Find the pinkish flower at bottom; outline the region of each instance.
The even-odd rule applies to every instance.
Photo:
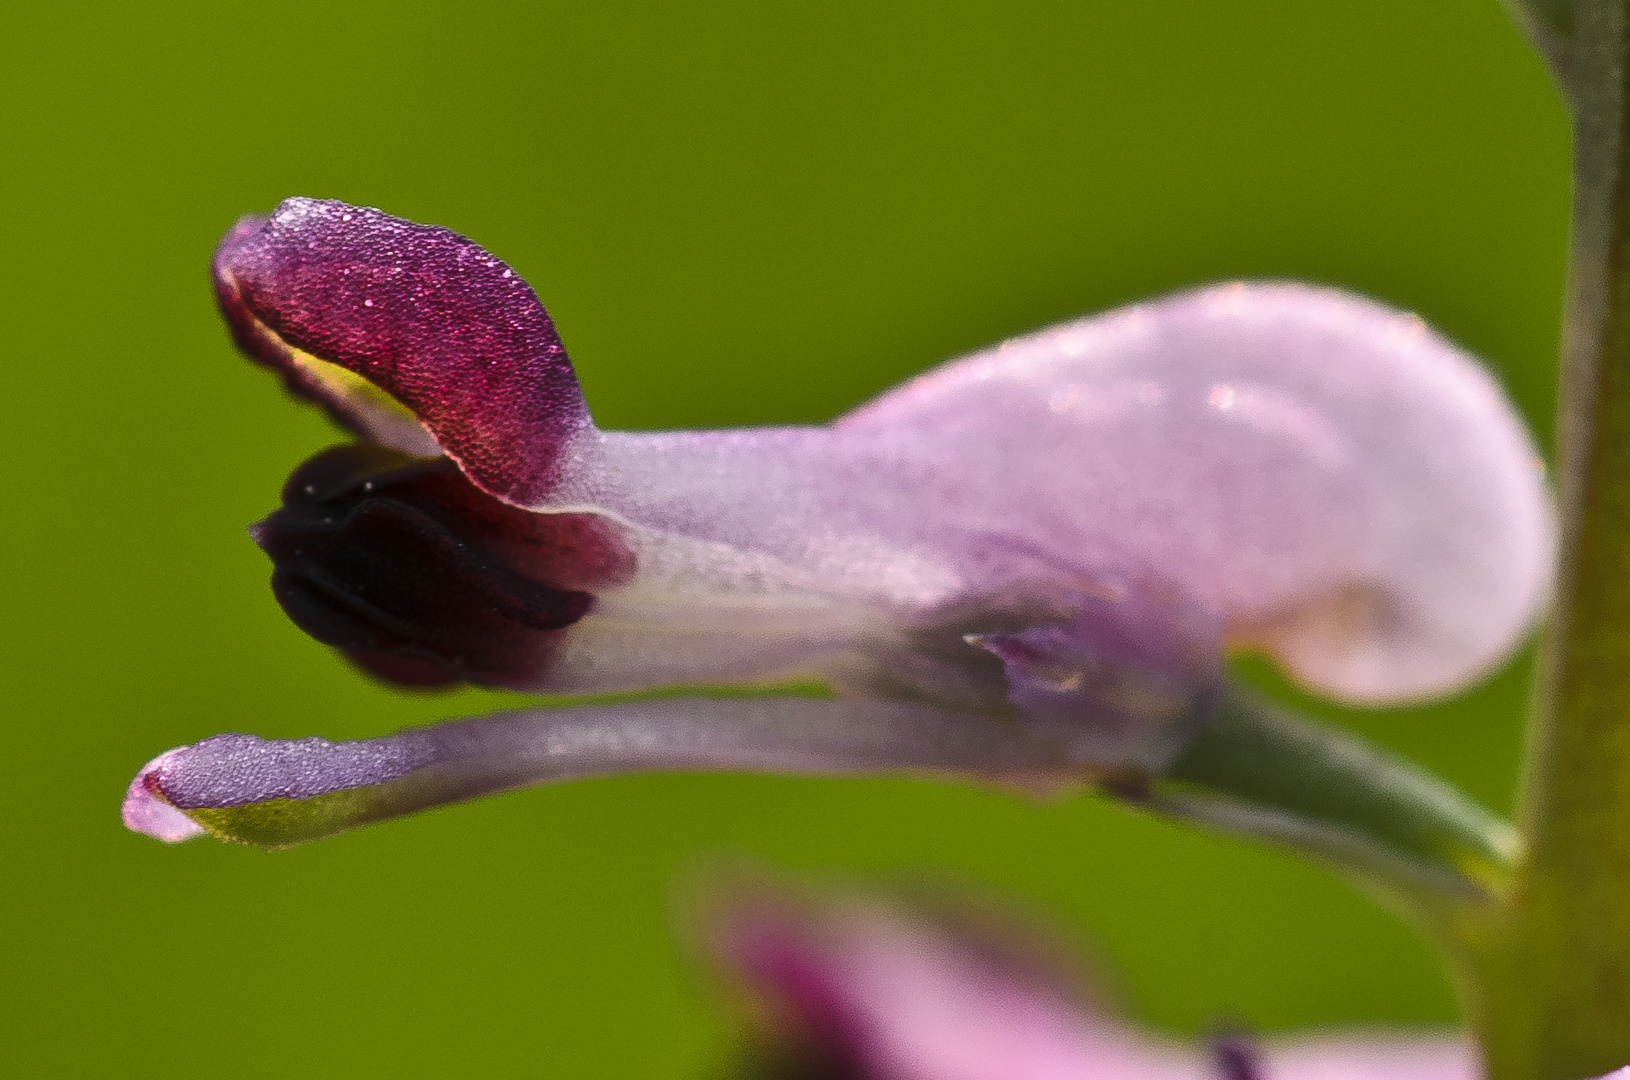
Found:
[[[756,888],[736,895],[715,909],[709,942],[758,1018],[770,1076],[851,1080],[1473,1080],[1481,1074],[1473,1047],[1464,1039],[1450,1034],[1377,1031],[1258,1041],[1226,1035],[1202,1044],[1155,1036],[1115,1017],[1049,959],[1050,949],[985,919],[933,918],[873,900],[820,903]]]

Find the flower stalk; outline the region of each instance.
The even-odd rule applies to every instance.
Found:
[[[1573,224],[1562,349],[1557,462],[1562,541],[1558,592],[1532,713],[1519,824],[1525,844],[1508,907],[1479,913],[1462,925],[1460,937],[1469,947],[1470,1010],[1494,1080],[1565,1080],[1604,1072],[1630,1060],[1630,679],[1630,464],[1630,218],[1626,126],[1627,5],[1621,0],[1529,0],[1512,4],[1516,17],[1552,68],[1573,116],[1574,142]]]
[[[1152,809],[1219,828],[1277,840],[1360,875],[1366,883],[1383,889],[1424,922],[1437,923],[1447,911],[1487,904],[1509,892],[1518,843],[1510,825],[1422,767],[1338,729],[1306,721],[1242,688],[1231,688],[1214,717],[1146,795]]]

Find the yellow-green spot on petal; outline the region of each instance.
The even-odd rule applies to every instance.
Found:
[[[419,421],[408,408],[382,389],[362,376],[346,368],[284,344],[292,363],[303,372],[322,384],[332,400],[363,415],[375,416],[381,413],[393,420],[419,427]]]
[[[392,798],[389,789],[398,786],[389,784],[336,791],[302,799],[279,798],[233,807],[189,809],[184,812],[217,839],[276,851],[319,839],[402,812],[399,798]]]

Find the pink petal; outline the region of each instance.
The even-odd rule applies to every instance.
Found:
[[[126,827],[132,831],[145,834],[168,843],[177,843],[203,834],[205,830],[183,812],[164,799],[150,782],[150,778],[161,774],[167,764],[187,748],[178,748],[162,754],[142,768],[130,785],[122,809],[122,818]]]
[[[1150,1035],[1109,1015],[1035,957],[1042,944],[1019,931],[949,925],[879,903],[852,899],[822,906],[755,888],[725,901],[716,911],[710,936],[716,951],[751,994],[768,1006],[769,1034],[793,1051],[820,1057],[860,1080],[1213,1080],[1238,1074],[1257,1080],[1475,1080],[1481,1074],[1469,1044],[1457,1036],[1396,1032],[1305,1037],[1248,1048],[1233,1038],[1208,1049]]]
[[[1484,1074],[1477,1056],[1465,1038],[1445,1034],[1378,1032],[1367,1034],[1343,1034],[1312,1037],[1306,1036],[1268,1044],[1264,1054],[1267,1066],[1265,1080],[1481,1080]]]
[[[1142,569],[1215,606],[1233,643],[1266,649],[1305,684],[1350,701],[1389,702],[1444,693],[1474,680],[1510,653],[1548,600],[1555,548],[1552,510],[1538,453],[1497,384],[1468,356],[1411,316],[1335,290],[1289,284],[1240,284],[1197,290],[1036,333],[931,372],[826,427],[587,435],[539,509],[596,507],[642,532],[641,546],[698,563],[706,552],[734,552],[777,581],[813,583],[827,592],[926,614],[1011,590],[1025,577],[1100,577]]]
[[[859,904],[823,911],[761,895],[725,907],[714,934],[715,947],[749,990],[771,1004],[771,1017],[792,1025],[778,1034],[801,1043],[851,1071],[858,1080],[1200,1080],[1211,1076],[1205,1054],[1147,1038],[1089,1011],[1078,997],[1026,967],[930,923],[912,921],[881,905]]]

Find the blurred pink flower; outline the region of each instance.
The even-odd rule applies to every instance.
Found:
[[[874,900],[814,901],[756,887],[731,895],[710,912],[707,942],[755,1016],[767,1075],[829,1080],[1476,1080],[1481,1074],[1471,1043],[1453,1034],[1381,1030],[1262,1040],[1227,1034],[1199,1044],[1157,1036],[1115,1016],[1059,966],[1057,949],[1032,934],[992,920],[933,917]]]

